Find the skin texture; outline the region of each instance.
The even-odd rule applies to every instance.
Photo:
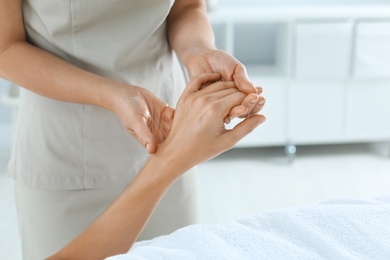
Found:
[[[197,164],[214,157],[229,149],[266,119],[261,115],[251,115],[231,130],[225,129],[224,118],[228,115],[232,108],[240,104],[248,96],[237,90],[233,82],[217,82],[202,89],[203,85],[209,82],[214,82],[219,79],[220,74],[214,73],[212,74],[203,74],[193,78],[179,100],[177,108],[170,133],[164,141],[158,145],[156,153],[151,156],[142,170],[123,192],[102,215],[97,218],[84,232],[55,254],[47,259],[51,260],[60,259],[103,259],[109,256],[125,253],[129,250],[136,240],[158,203],[174,181],[185,172]]]
[[[99,76],[72,65],[45,51],[30,45],[26,40],[22,15],[21,0],[0,0],[0,73],[0,77],[4,78],[36,93],[47,97],[63,101],[94,105],[110,110],[118,116],[126,129],[151,153],[155,152],[158,144],[168,135],[174,112],[173,108],[168,107],[153,94],[140,86],[134,86]],[[264,98],[258,96],[259,92],[250,82],[246,74],[244,66],[233,57],[226,53],[215,49],[213,32],[207,18],[204,0],[177,0],[173,6],[168,19],[168,38],[172,46],[187,69],[191,78],[202,73],[219,72],[223,81],[234,81],[238,89],[247,94],[253,93],[234,108],[225,119],[226,123],[234,116],[244,117],[258,112],[264,104]]]

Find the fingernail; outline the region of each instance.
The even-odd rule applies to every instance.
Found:
[[[257,95],[255,98],[254,96],[251,100],[250,98],[250,103],[252,103],[253,104],[258,102],[259,98]]]
[[[146,149],[149,153],[151,148],[151,147],[150,143],[146,143]]]
[[[258,105],[262,105],[265,104],[266,100],[267,99],[262,98],[260,99],[259,100]]]
[[[260,117],[262,118],[259,118],[257,122],[256,121],[257,125],[259,125],[265,122],[266,120],[266,118],[264,117]]]

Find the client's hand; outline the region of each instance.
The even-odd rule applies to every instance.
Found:
[[[265,121],[265,116],[256,114],[251,115],[245,119],[231,130],[225,128],[224,120],[228,115],[232,108],[241,104],[246,99],[247,95],[238,90],[233,82],[227,82],[217,81],[221,76],[217,73],[205,74],[192,78],[179,100],[178,103],[170,132],[167,138],[158,146],[156,155],[162,156],[169,162],[174,163],[179,171],[184,171],[229,149],[261,123]],[[201,87],[208,82],[216,82],[204,88]]]

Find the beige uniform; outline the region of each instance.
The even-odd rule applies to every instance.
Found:
[[[26,90],[22,90],[20,113],[14,148],[9,167],[9,173],[16,181],[16,197],[25,259],[41,259],[60,247],[83,229],[110,203],[141,169],[148,156],[145,150],[125,129],[114,113],[98,107],[58,101],[41,96]],[[183,71],[167,40],[166,29],[166,20],[174,1],[163,0],[23,0],[23,17],[29,42],[85,70],[116,80],[143,87],[149,90],[169,105],[174,106],[185,85],[185,79]],[[170,232],[177,228],[195,221],[193,175],[187,174],[176,182],[152,218],[150,225],[146,229],[146,238]]]

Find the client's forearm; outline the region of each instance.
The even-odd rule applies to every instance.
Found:
[[[79,236],[72,241],[56,254],[48,258],[49,260],[58,259],[103,259],[106,257],[127,252],[136,240],[153,212],[158,203],[178,175],[177,169],[173,168],[172,164],[157,155],[152,155],[143,169],[118,198],[114,201],[110,207]]]

